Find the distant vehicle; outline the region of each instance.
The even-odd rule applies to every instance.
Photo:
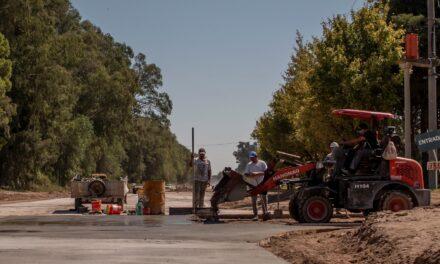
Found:
[[[175,185],[168,183],[165,185],[165,189],[168,191],[176,191],[177,187],[176,189],[176,185]]]
[[[108,179],[107,174],[101,174],[97,173],[90,176],[92,177],[83,177],[75,176],[71,181],[71,197],[75,199],[75,210],[78,211],[82,204],[89,203],[93,200],[98,199],[103,203],[116,203],[122,206],[127,202],[127,195],[128,191],[127,180],[126,178],[122,178],[118,180],[114,180]]]

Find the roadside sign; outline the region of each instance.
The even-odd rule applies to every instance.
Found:
[[[415,137],[415,142],[421,152],[425,152],[431,150],[439,149],[440,147],[440,130],[437,130],[429,132],[420,134]]]
[[[427,162],[427,170],[429,171],[433,171],[440,170],[440,162],[438,161],[431,161]]]

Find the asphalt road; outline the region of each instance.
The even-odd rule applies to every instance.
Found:
[[[257,245],[261,239],[286,231],[317,228],[326,228],[330,226],[320,226],[288,225],[280,223],[269,223],[246,221],[239,221],[220,224],[205,224],[191,221],[189,216],[123,216],[79,215],[71,213],[67,210],[72,207],[73,203],[72,199],[55,199],[51,200],[15,204],[0,205],[0,211],[4,211],[0,217],[0,263],[163,263],[190,263],[194,264],[203,263],[266,263],[286,263]]]

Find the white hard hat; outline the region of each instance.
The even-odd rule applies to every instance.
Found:
[[[339,144],[337,142],[333,142],[330,144],[330,148],[334,148],[339,147]]]

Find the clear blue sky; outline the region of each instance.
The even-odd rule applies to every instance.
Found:
[[[300,31],[306,39],[321,35],[321,21],[336,14],[346,14],[364,4],[361,0],[222,0],[72,0],[73,6],[78,9],[83,18],[89,20],[120,42],[124,42],[133,48],[135,52],[145,53],[150,62],[156,63],[162,70],[164,85],[163,89],[172,97],[174,108],[171,117],[172,129],[181,143],[187,146],[191,145],[191,126],[196,128],[196,146],[206,146],[207,154],[213,165],[214,174],[226,166],[236,167],[232,154],[236,144],[211,145],[250,140],[250,135],[258,118],[266,111],[272,95],[282,82],[282,76],[293,50],[296,30]]]

